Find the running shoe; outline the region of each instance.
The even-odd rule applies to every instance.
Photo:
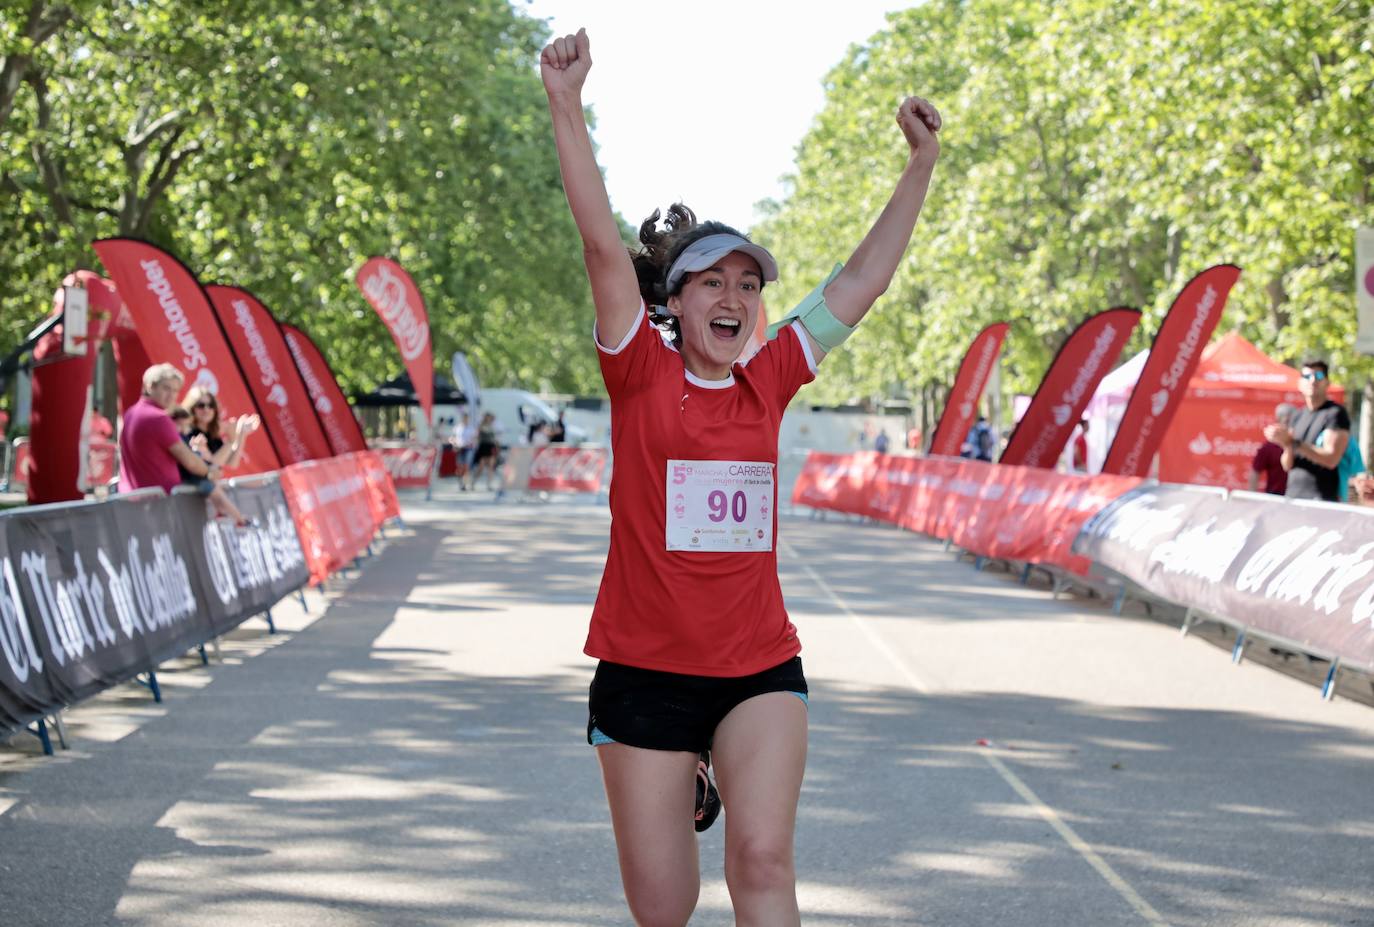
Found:
[[[698,833],[707,830],[714,822],[719,815],[722,807],[719,795],[712,779],[709,767],[710,761],[709,752],[703,751],[700,755],[696,776],[695,829]]]

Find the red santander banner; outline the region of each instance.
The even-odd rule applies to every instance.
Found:
[[[367,442],[346,398],[326,361],[313,341],[302,330],[283,322],[280,327],[289,351],[308,392],[310,400],[334,455],[367,451]]]
[[[1102,469],[1103,473],[1145,476],[1169,426],[1183,399],[1206,346],[1220,319],[1230,292],[1241,272],[1238,266],[1226,264],[1212,267],[1195,276],[1184,288],[1174,302],[1156,334],[1148,359],[1135,386]]]
[[[1066,475],[1038,468],[1004,466],[946,457],[904,457],[865,452],[841,455],[811,452],[793,488],[793,503],[864,516],[955,543],[977,555],[1056,566],[1087,576],[1091,562],[1072,552],[1073,542],[1088,519],[1142,481],[1134,477]]]
[[[1140,319],[1140,311],[1118,306],[1094,315],[1078,326],[1061,347],[1025,413],[1014,430],[999,463],[1043,468],[1053,468],[1103,376],[1109,372]]]
[[[230,342],[244,367],[249,387],[263,413],[263,422],[285,464],[329,457],[333,452],[311,405],[307,391],[276,321],[265,307],[250,292],[237,287],[210,285],[206,289]]]
[[[949,398],[933,435],[928,453],[932,455],[958,456],[975,420],[979,402],[1010,326],[1006,323],[996,323],[986,327],[975,337],[962,362]]]
[[[280,482],[299,537],[313,584],[317,584],[358,556],[367,546],[379,525],[362,454],[350,454],[288,466],[280,471]]]
[[[547,445],[536,450],[530,468],[528,488],[535,491],[556,491],[595,492],[599,489],[608,460],[608,451],[604,448],[581,448],[553,445]]]
[[[246,381],[210,301],[194,274],[173,256],[149,243],[127,237],[96,240],[93,245],[131,316],[151,362],[168,362],[179,368],[186,379],[186,386],[202,386],[215,394],[224,417],[231,418],[251,413],[262,414]],[[253,473],[279,469],[282,464],[267,431],[258,430],[248,436],[237,473]]]
[[[387,326],[401,354],[411,381],[427,420],[432,422],[433,392],[433,371],[432,352],[426,306],[412,279],[399,264],[385,257],[371,257],[358,272],[355,280],[365,297]]]

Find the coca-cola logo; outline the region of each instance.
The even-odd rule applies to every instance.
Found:
[[[405,281],[393,273],[385,263],[374,266],[373,272],[362,280],[362,289],[391,332],[405,361],[415,361],[428,345],[428,323],[409,301]]]
[[[433,468],[436,451],[432,446],[422,448],[381,448],[382,461],[394,480],[427,480]]]
[[[543,448],[536,455],[531,463],[530,480],[544,480],[557,483],[574,483],[595,484],[599,483],[606,459],[604,450],[599,448],[575,450],[556,448]]]

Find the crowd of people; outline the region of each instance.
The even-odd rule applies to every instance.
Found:
[[[180,485],[190,485],[207,500],[218,516],[230,519],[240,528],[253,524],[234,504],[220,484],[223,472],[239,463],[247,437],[261,426],[257,415],[244,415],[224,422],[216,394],[200,386],[193,386],[178,405],[176,400],[184,384],[184,376],[176,366],[164,363],[151,366],[143,373],[141,398],[124,411],[119,438],[120,462],[119,491],[124,492],[155,486],[169,493]]]

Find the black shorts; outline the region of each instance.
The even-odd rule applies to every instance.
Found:
[[[603,661],[599,663],[590,688],[587,738],[590,745],[612,742],[648,749],[699,752],[709,749],[717,726],[731,710],[750,697],[773,692],[791,692],[806,700],[808,690],[800,657],[794,657],[777,666],[745,677],[720,677],[680,674],[644,669]]]

